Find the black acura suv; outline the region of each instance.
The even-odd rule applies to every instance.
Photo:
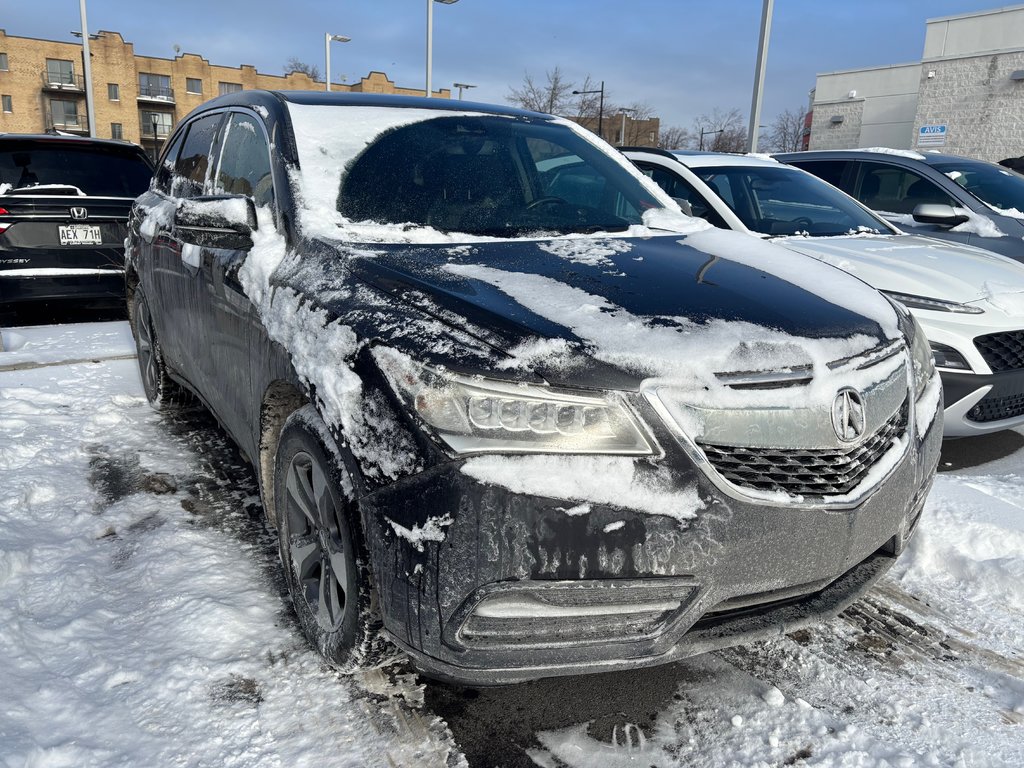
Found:
[[[918,521],[935,471],[941,435],[941,392],[927,343],[912,317],[854,278],[804,257],[731,233],[708,231],[595,137],[557,117],[465,102],[346,94],[247,91],[212,100],[188,115],[168,141],[150,190],[136,201],[127,244],[127,291],[145,394],[159,408],[198,396],[256,466],[268,522],[278,530],[282,563],[295,612],[309,641],[339,669],[370,662],[396,644],[427,674],[475,685],[656,664],[798,627],[834,614],[862,594],[902,552]]]
[[[67,299],[124,306],[123,250],[132,201],[149,187],[153,165],[141,148],[128,142],[50,135],[0,134],[0,308],[9,310],[28,302]]]

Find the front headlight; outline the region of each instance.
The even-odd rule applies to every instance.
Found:
[[[395,352],[378,349],[374,354],[391,385],[403,400],[436,434],[453,451],[460,454],[486,452],[651,455],[653,441],[618,393],[586,393],[456,374],[418,364]]]
[[[930,345],[919,322],[911,316],[914,334],[911,343],[911,361],[913,372],[913,379],[915,400],[921,396],[935,372],[935,368]]]
[[[906,307],[912,309],[919,309],[964,314],[980,314],[985,311],[981,308],[952,301],[886,291],[881,292]]]

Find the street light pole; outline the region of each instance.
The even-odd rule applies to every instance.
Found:
[[[603,108],[605,88],[605,82],[601,80],[601,85],[600,89],[580,91],[576,90],[572,91],[572,95],[579,95],[596,93],[600,93],[599,105],[598,126],[597,135],[603,139]]]
[[[86,104],[88,123],[89,137],[95,137],[95,119],[92,89],[91,64],[91,58],[89,42],[90,39],[88,29],[87,21],[86,0],[80,0],[80,11],[82,32]]]
[[[458,83],[453,83],[453,87],[457,88],[459,92],[458,99],[461,101],[463,97],[463,90],[473,88],[478,86],[472,84]]]
[[[633,108],[620,108],[621,119],[622,117],[619,141],[619,146],[625,146],[626,113],[628,112],[635,113],[637,110]]]
[[[762,96],[773,7],[773,0],[764,0],[763,7],[756,67],[749,127],[748,132],[748,152],[755,153],[758,147],[758,131],[762,102]]]
[[[325,81],[325,90],[330,93],[331,79],[330,46],[331,41],[343,42],[348,42],[352,39],[343,35],[337,35],[329,33],[325,33],[325,64],[326,68]]]
[[[426,81],[425,94],[426,98],[432,98],[432,51],[433,3],[438,2],[444,4],[454,4],[458,0],[427,0],[427,19],[426,42]]]
[[[707,130],[701,129],[700,133],[699,146],[699,151],[703,151],[703,139],[705,135],[713,135],[722,133],[724,129],[711,130]]]

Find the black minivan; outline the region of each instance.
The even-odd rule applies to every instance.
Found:
[[[28,302],[68,299],[123,306],[124,296],[123,252],[129,214],[133,200],[149,187],[153,164],[140,147],[126,142],[60,135],[0,134],[0,308],[9,310]]]
[[[137,200],[126,249],[130,312],[146,395],[160,408],[194,395],[212,411],[256,468],[269,524],[276,528],[291,601],[308,640],[336,667],[352,668],[397,645],[430,675],[477,685],[651,665],[785,631],[834,614],[862,594],[903,550],[918,521],[934,474],[942,430],[941,391],[926,340],[911,316],[853,277],[818,262],[691,219],[604,142],[559,117],[466,102],[353,94],[247,91],[211,100],[183,119],[164,150],[151,190]]]

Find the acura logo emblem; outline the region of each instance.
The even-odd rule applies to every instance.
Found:
[[[88,212],[86,208],[82,207],[71,207],[70,210],[71,218],[77,220],[86,220],[88,217]]]
[[[832,406],[832,423],[838,439],[843,442],[853,442],[864,434],[866,421],[864,404],[860,393],[851,388],[844,388],[838,392]]]

